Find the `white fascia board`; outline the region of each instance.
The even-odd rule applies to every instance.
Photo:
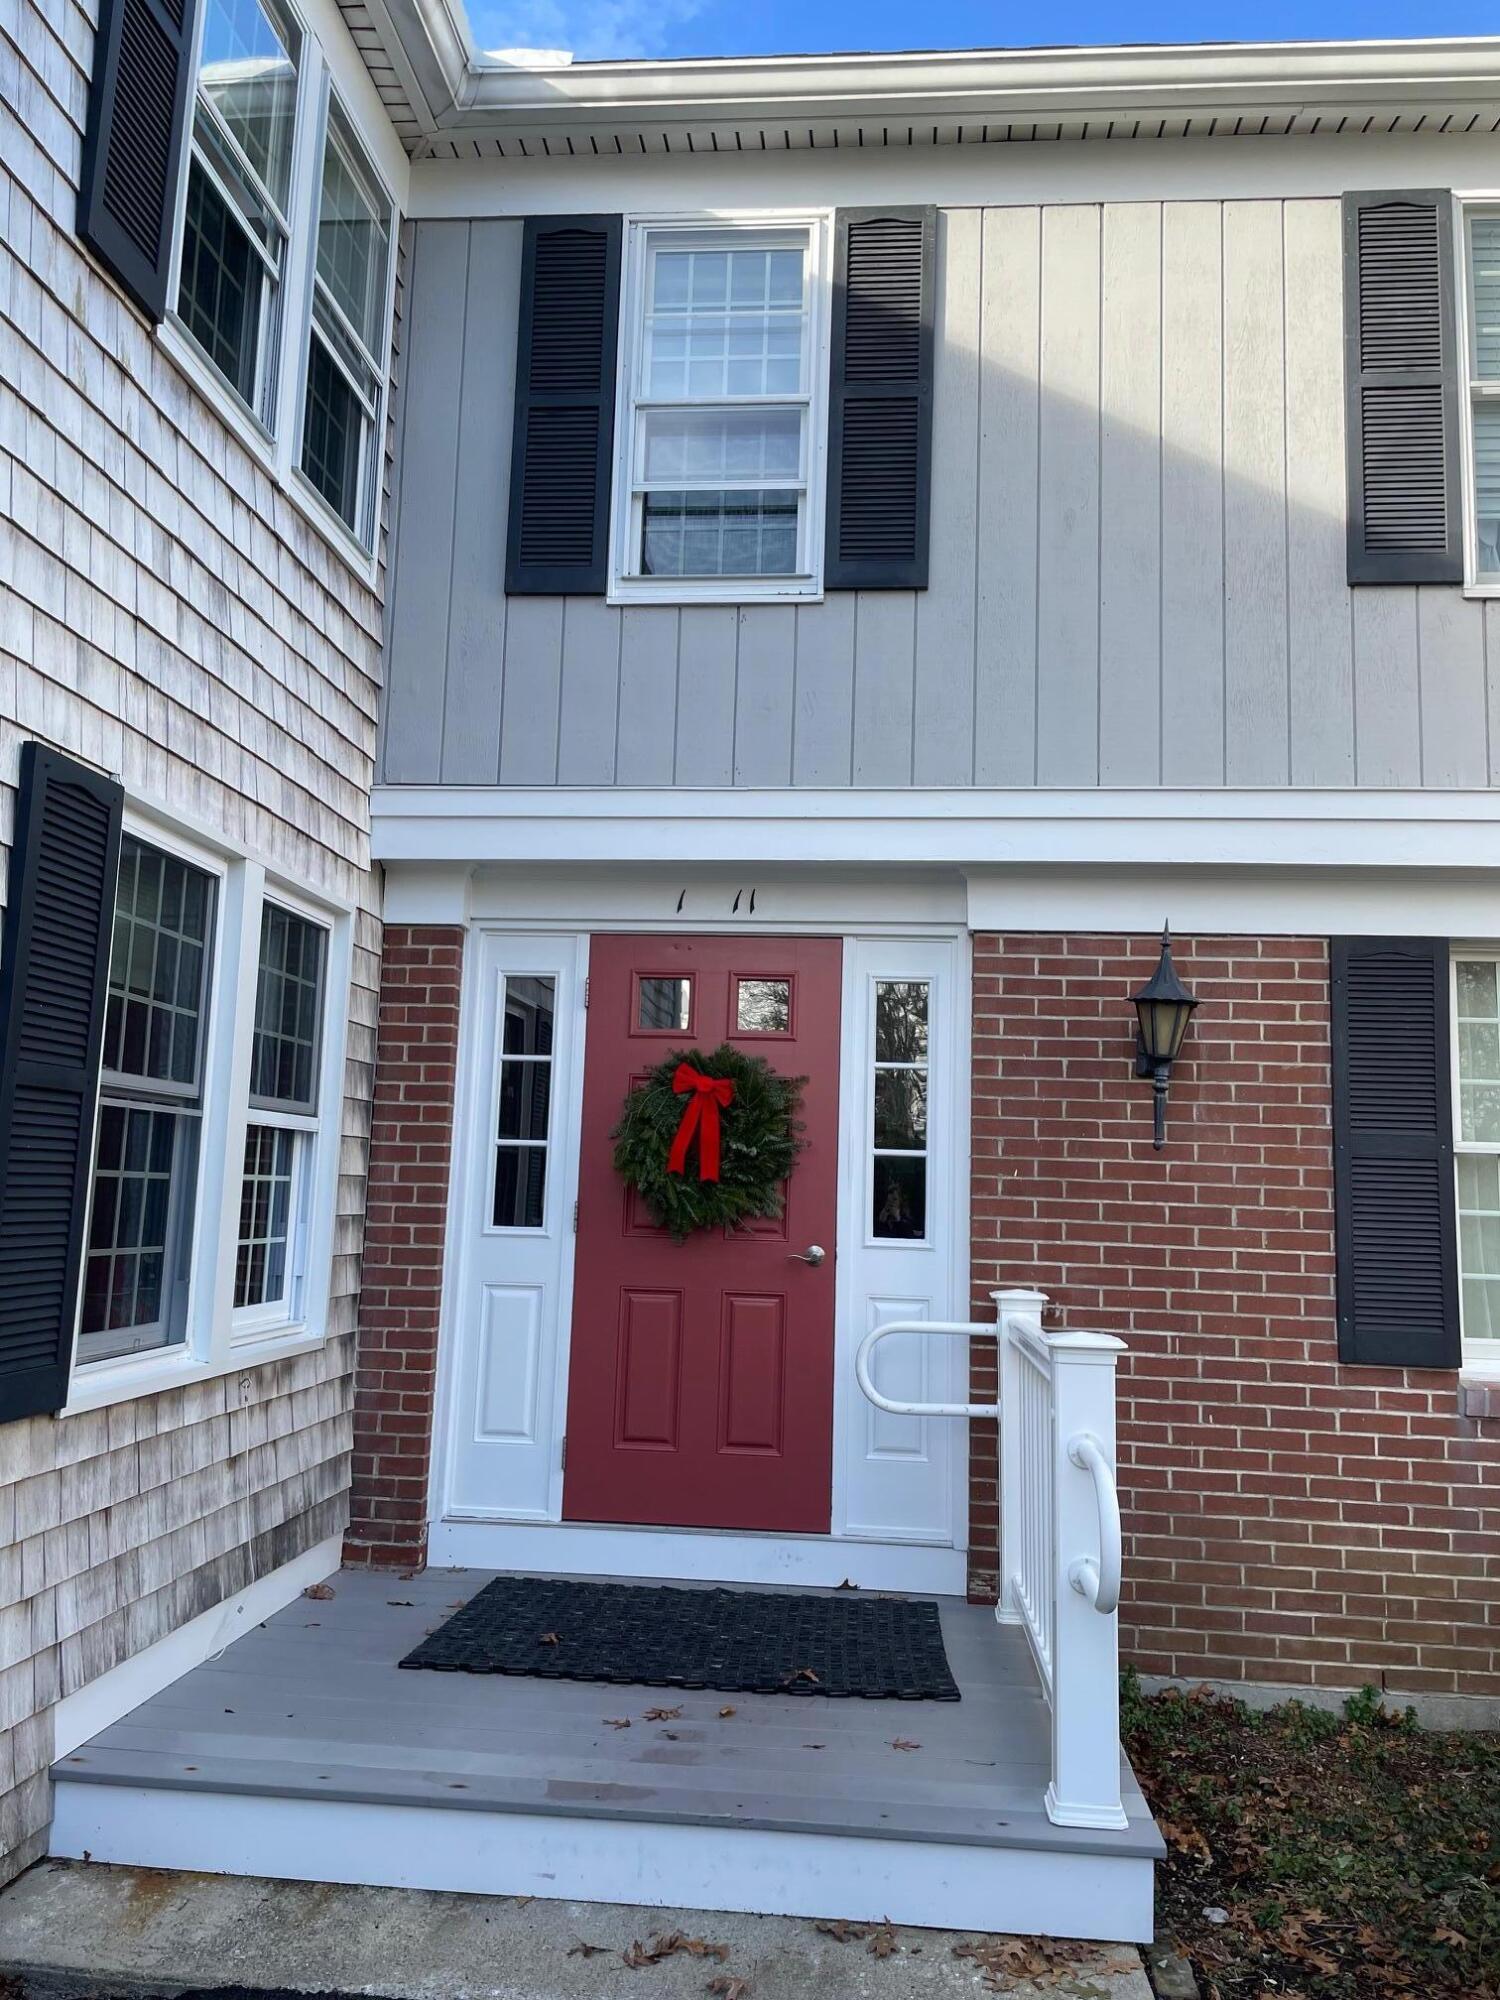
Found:
[[[1500,820],[1492,792],[1166,790],[756,790],[386,787],[373,793],[372,853],[386,862],[649,862],[830,863],[955,867],[1043,864],[1159,866],[1500,869]]]

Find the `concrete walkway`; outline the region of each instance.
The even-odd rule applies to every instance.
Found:
[[[1135,1948],[1068,1945],[869,1926],[819,1926],[804,1920],[293,1883],[253,1878],[180,1874],[45,1861],[0,1894],[0,1981],[9,1974],[24,1995],[174,1995],[188,1988],[232,1985],[414,2000],[806,2000],[952,2000],[994,1993],[1053,1996],[1053,2000],[1152,2000]]]

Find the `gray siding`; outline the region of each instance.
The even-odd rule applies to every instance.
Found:
[[[423,222],[415,228],[403,488],[396,533],[382,777],[388,782],[531,785],[1482,786],[1500,775],[1488,662],[1495,611],[1448,588],[1346,588],[1340,219],[1338,201],[1318,198],[945,209],[941,219],[931,588],[925,593],[837,593],[817,606],[611,610],[598,599],[504,599],[502,578],[521,225],[513,220]]]
[[[380,940],[367,825],[380,669],[381,596],[351,574],[192,388],[73,239],[74,199],[92,44],[92,9],[22,3],[7,15],[0,153],[0,899],[11,832],[20,742],[33,735],[122,776],[126,787],[241,841],[291,877],[357,904],[331,1335],[323,1349],[90,1414],[0,1426],[0,1880],[45,1851],[54,1702],[343,1527],[347,1512],[352,1373]]]

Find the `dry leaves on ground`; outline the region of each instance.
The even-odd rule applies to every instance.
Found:
[[[820,1676],[810,1666],[805,1666],[796,1670],[784,1678],[782,1686],[790,1686],[800,1682],[805,1682],[815,1685],[821,1685]]]
[[[630,1969],[643,1969],[677,1955],[716,1959],[722,1963],[729,1956],[729,1946],[724,1943],[686,1935],[678,1931],[653,1935],[648,1945],[635,1940],[621,1955],[623,1963]]]
[[[919,1750],[922,1746],[918,1741],[899,1737],[891,1741],[890,1746],[893,1750],[908,1752]]]
[[[605,1725],[615,1729],[629,1729],[632,1725],[630,1718],[607,1717],[602,1719]]]
[[[737,1713],[737,1709],[733,1706],[725,1705],[718,1710],[718,1715],[720,1719],[726,1719],[732,1717]]]
[[[539,1635],[538,1643],[545,1646],[556,1646],[560,1644],[559,1634],[550,1631]]]
[[[708,1995],[719,1996],[719,2000],[744,2000],[751,1990],[750,1980],[742,1976],[720,1973],[710,1978],[704,1989]]]
[[[959,1942],[951,1950],[956,1959],[972,1962],[981,1973],[987,1990],[1006,1993],[1018,1979],[1026,1979],[1039,1986],[1056,1986],[1075,1979],[1081,1967],[1105,1973],[1125,1972],[1132,1969],[1133,1959],[1117,1954],[1102,1962],[1098,1945],[1035,1937],[1009,1936],[985,1936]]]
[[[864,1940],[868,1935],[868,1926],[844,1920],[815,1920],[814,1928],[817,1932],[830,1937],[840,1944]]]
[[[317,1601],[326,1601],[334,1598],[336,1594],[334,1587],[324,1581],[305,1587],[302,1593],[305,1598]]]
[[[608,1952],[610,1948],[606,1946],[579,1939],[568,1949],[567,1956],[578,1956],[586,1960],[596,1955],[600,1955]]]
[[[644,1715],[643,1720],[650,1722],[659,1722],[679,1719],[682,1714],[682,1707],[654,1707],[647,1710]]]

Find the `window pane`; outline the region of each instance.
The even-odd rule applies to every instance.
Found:
[[[199,84],[277,204],[285,212],[289,187],[296,93],[296,35],[290,24],[283,25],[254,0],[209,0],[205,10]]]
[[[311,1111],[316,1104],[316,1071],[323,1002],[325,932],[317,925],[268,901],[262,912],[250,1093],[252,1098]]]
[[[1463,1327],[1467,1339],[1500,1339],[1500,1157],[1461,1155],[1458,1160],[1458,1191]]]
[[[924,1157],[877,1156],[874,1160],[872,1233],[878,1239],[922,1239],[926,1232],[926,1181],[927,1163]]]
[[[1475,500],[1479,571],[1486,576],[1500,575],[1500,405],[1483,400],[1475,405],[1473,414],[1474,438]]]
[[[548,1137],[551,1078],[551,1063],[538,1061],[507,1060],[502,1062],[499,1101],[499,1137],[514,1139],[544,1140]]]
[[[802,412],[797,409],[652,410],[641,413],[643,477],[646,481],[721,482],[728,480],[799,480],[802,476]]]
[[[301,467],[319,493],[350,528],[358,532],[359,470],[366,423],[364,411],[348,380],[336,366],[323,339],[316,330],[310,335]]]
[[[373,178],[363,166],[336,106],[332,108],[324,153],[317,244],[317,273],[372,357],[379,361],[382,345],[388,269],[388,210],[373,191]]]
[[[643,372],[646,393],[653,397],[721,398],[728,396],[802,393],[806,257],[802,247],[745,246],[736,248],[656,249],[652,257]]]
[[[543,1224],[547,1150],[539,1146],[497,1146],[493,1210],[493,1223],[498,1228],[515,1227],[540,1228]]]
[[[736,1021],[737,1030],[742,1033],[786,1034],[790,1026],[790,982],[785,979],[740,979],[737,984]]]
[[[691,980],[684,978],[656,977],[641,977],[638,983],[638,1026],[643,1029],[684,1031],[688,1029],[691,1016]]]
[[[1457,1030],[1460,1085],[1460,1138],[1485,1143],[1500,1142],[1500,1008],[1497,1004],[1496,966],[1493,961],[1459,961],[1456,972],[1458,1024]]]
[[[549,977],[512,977],[505,980],[504,1053],[508,1055],[551,1055],[553,1048],[555,981]]]
[[[254,406],[258,336],[264,273],[240,219],[232,213],[199,161],[194,159],[190,168],[184,228],[178,312],[191,335],[244,401]]]
[[[1461,1018],[1495,1020],[1497,1014],[1497,967],[1493,961],[1461,961],[1456,966],[1458,1012]]]
[[[203,1020],[204,984],[212,891],[211,878],[177,858],[163,853],[127,834],[123,840],[112,947],[103,1062],[106,1071],[190,1087],[196,1087]]]
[[[156,1329],[156,1340],[116,1342],[117,1347],[166,1343],[165,1294],[173,1173],[180,1153],[179,1126],[187,1124],[175,1112],[107,1103],[100,1106],[95,1173],[92,1195],[81,1329],[84,1334],[105,1334],[120,1330]]]
[[[707,490],[664,490],[643,495],[642,574],[658,576],[763,576],[795,574],[797,561],[797,535],[800,495],[790,490],[747,489],[739,492]]]
[[[876,1062],[925,1062],[928,1051],[928,987],[926,982],[880,981],[876,988],[875,1056]]]
[[[927,1130],[927,1076],[923,1069],[876,1071],[874,1082],[874,1146],[919,1151],[925,1149]]]
[[[1500,215],[1475,215],[1470,218],[1470,280],[1473,305],[1474,345],[1473,363],[1475,375],[1483,379],[1500,379]]]
[[[234,1301],[235,1307],[257,1306],[284,1300],[288,1291],[293,1166],[298,1135],[276,1128],[252,1126],[247,1128]]]

